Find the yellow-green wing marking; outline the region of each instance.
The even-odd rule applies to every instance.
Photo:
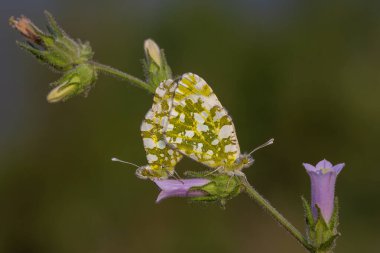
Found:
[[[157,178],[162,179],[169,177],[173,174],[175,165],[182,159],[182,155],[177,151],[168,146],[164,139],[163,132],[163,126],[167,124],[168,117],[170,110],[172,96],[176,84],[171,80],[166,80],[159,85],[154,96],[152,108],[147,113],[141,125],[141,134],[143,139],[143,143],[146,153],[148,164],[137,169],[136,174],[141,178],[149,178],[153,179]]]
[[[232,120],[217,98],[208,84],[203,79],[193,73],[188,73],[183,75],[177,83],[172,100],[172,107],[170,111],[168,123],[165,127],[165,140],[172,146],[183,154],[212,168],[220,168],[226,171],[232,171],[236,169],[236,162],[240,155],[240,149]]]

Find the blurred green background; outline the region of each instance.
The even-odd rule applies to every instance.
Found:
[[[61,104],[47,104],[45,97],[49,90],[48,84],[59,77],[17,47],[14,42],[22,38],[6,24],[10,16],[24,14],[41,27],[45,24],[43,10],[48,9],[71,36],[92,42],[96,60],[142,77],[140,60],[143,56],[142,42],[147,38],[152,38],[165,49],[169,63],[176,75],[190,71],[198,74],[208,81],[234,120],[242,150],[248,151],[272,137],[276,139],[276,144],[255,154],[256,163],[246,171],[249,179],[262,194],[300,229],[304,231],[301,195],[309,196],[309,180],[301,162],[315,163],[324,158],[336,163],[345,161],[346,167],[338,178],[337,189],[341,206],[341,233],[336,252],[374,252],[380,250],[380,206],[379,133],[380,121],[380,30],[379,1],[292,1],[269,0],[243,1],[99,1],[6,0],[0,2],[0,55],[1,86],[0,104],[0,253],[87,253],[152,252],[160,253],[189,252],[305,252],[302,248],[249,198],[243,194],[229,202],[225,211],[215,206],[188,205],[184,199],[170,199],[158,205],[154,203],[158,190],[152,183],[136,179],[133,168],[109,161],[114,156],[140,164],[147,163],[138,127],[152,102],[151,94],[106,76],[101,76],[88,98],[77,97]],[[186,158],[178,167],[180,172],[203,168]]]

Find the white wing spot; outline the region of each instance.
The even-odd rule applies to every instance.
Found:
[[[168,117],[167,116],[163,116],[161,120],[160,124],[163,128],[167,123],[168,121]]]
[[[234,130],[232,125],[224,125],[220,130],[219,135],[218,133],[218,137],[222,139],[227,138],[231,136]]]
[[[237,149],[236,145],[234,145],[228,144],[230,145],[226,145],[224,149],[225,154],[226,153],[230,152],[234,152],[238,150]]]
[[[161,112],[162,110],[162,108],[161,103],[154,103],[152,106],[152,110],[156,112]]]
[[[175,117],[178,116],[179,113],[174,109],[173,109],[171,113],[171,115]]]
[[[169,155],[171,155],[175,152],[171,149],[169,149],[168,152]]]
[[[181,113],[179,118],[181,122],[184,122],[185,120],[185,114]]]
[[[141,131],[148,131],[152,129],[153,127],[154,126],[144,121],[141,126]]]
[[[203,143],[202,145],[202,143],[198,143],[196,148],[196,152],[202,152]]]
[[[212,150],[208,150],[206,154],[207,154],[211,156],[214,154]]]
[[[154,116],[152,111],[150,110],[149,110],[145,117],[147,119],[151,119],[149,120],[153,119],[153,115]]]
[[[224,116],[226,115],[226,113],[223,109],[222,111],[216,111],[214,118],[213,116],[213,121],[215,122],[219,120]]]
[[[202,124],[198,124],[197,126],[197,130],[203,132],[207,132],[209,129],[210,128],[206,125]]]
[[[167,131],[172,131],[174,129],[174,125],[172,124],[168,124],[166,130]]]
[[[158,157],[156,155],[148,154],[147,157],[148,162],[150,163],[158,160]]]
[[[165,90],[164,90],[159,87],[156,89],[156,93],[159,97],[163,97],[165,94]]]
[[[198,113],[194,113],[194,119],[199,123],[203,124],[205,121],[203,117]]]
[[[153,139],[149,138],[143,138],[144,147],[149,148],[147,149],[151,149],[155,147],[155,141],[154,143]]]
[[[177,137],[175,141],[175,143],[179,144],[182,143],[182,138],[178,137]]]
[[[206,85],[206,83],[202,78],[201,80],[197,82],[196,87],[199,91],[200,90]]]
[[[162,140],[161,140],[157,142],[157,147],[160,149],[164,149],[166,147],[166,143]]]
[[[220,142],[219,141],[218,139],[214,139],[211,143],[212,145],[216,145]]]
[[[209,114],[207,111],[202,111],[201,113],[204,118],[207,118]]]
[[[194,131],[188,130],[186,130],[185,136],[191,138],[194,136]]]

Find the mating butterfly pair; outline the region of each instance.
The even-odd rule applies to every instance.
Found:
[[[257,148],[249,154],[241,154],[240,149],[233,122],[226,110],[219,101],[209,85],[200,77],[191,73],[186,73],[178,81],[168,80],[161,83],[156,90],[152,107],[146,115],[141,126],[141,130],[144,146],[147,155],[148,165],[137,168],[136,175],[141,178],[163,179],[173,175],[175,166],[185,155],[212,168],[218,172],[233,175],[243,175],[241,170],[251,165],[254,161],[251,155]],[[273,139],[258,148],[274,143]]]

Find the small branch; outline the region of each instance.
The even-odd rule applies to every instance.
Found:
[[[246,193],[257,203],[265,210],[283,227],[303,246],[310,252],[312,252],[312,248],[309,244],[306,239],[288,220],[280,213],[262,196],[252,187],[246,179],[245,177],[241,179],[241,183],[244,185]]]
[[[138,78],[126,73],[106,65],[101,64],[96,62],[91,62],[91,63],[95,68],[95,69],[99,71],[119,78],[123,80],[127,81],[136,86],[144,89],[150,92],[150,93],[154,93],[155,92],[155,88],[151,86],[147,83]]]

